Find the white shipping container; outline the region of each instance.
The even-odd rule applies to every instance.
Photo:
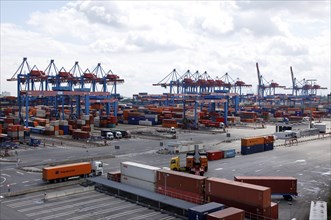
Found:
[[[55,121],[50,121],[50,125],[53,126],[59,126],[60,125],[59,120],[53,120]]]
[[[155,191],[155,183],[146,181],[132,177],[126,176],[122,174],[121,175],[121,183],[129,185],[140,188],[150,191]]]
[[[85,125],[85,120],[83,120],[79,119],[78,121],[77,119],[77,124],[80,125]]]
[[[326,133],[326,123],[314,123],[314,128],[317,128],[318,129],[320,133]]]
[[[59,125],[68,125],[68,121],[66,120],[60,120],[59,123]]]
[[[121,165],[121,173],[126,176],[133,177],[142,180],[155,183],[156,181],[156,171],[162,169],[158,167],[148,166],[150,165],[141,164],[133,162],[122,162]]]

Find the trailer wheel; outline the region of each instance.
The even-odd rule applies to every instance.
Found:
[[[292,201],[293,199],[291,195],[283,195],[283,198],[287,201]]]

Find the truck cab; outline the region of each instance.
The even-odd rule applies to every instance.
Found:
[[[176,170],[174,171],[180,170],[180,160],[178,156],[174,157],[172,157],[170,164],[170,170]]]
[[[101,161],[93,161],[91,162],[92,168],[92,174],[95,176],[99,176],[103,175],[103,162]]]
[[[107,132],[106,137],[106,139],[111,140],[115,139],[114,138],[114,136],[112,132]]]
[[[115,134],[115,138],[120,139],[122,138],[122,133],[120,131],[116,131]]]

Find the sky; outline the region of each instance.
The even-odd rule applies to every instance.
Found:
[[[92,70],[100,63],[105,72],[111,71],[125,80],[124,84],[118,85],[117,92],[126,97],[142,92],[157,94],[169,92],[169,88],[165,89],[151,85],[159,82],[175,69],[179,75],[183,75],[187,70],[203,72],[207,71],[211,78],[221,78],[226,72],[235,80],[239,79],[253,86],[243,92],[257,93],[258,78],[255,63],[259,64],[260,72],[267,82],[272,82],[291,88],[290,66],[292,66],[295,78],[300,81],[304,79],[317,79],[315,83],[329,89],[321,91],[317,94],[330,94],[331,24],[330,9],[331,1],[209,1],[55,1],[1,0],[1,73],[0,93],[6,91],[14,95],[18,94],[16,82],[9,82],[5,80],[12,78],[25,56],[31,67],[35,66],[44,71],[52,59],[59,70],[64,67],[68,72],[77,60],[83,72],[87,69]],[[291,90],[276,89],[276,93],[291,93]]]

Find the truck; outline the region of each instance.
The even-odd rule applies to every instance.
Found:
[[[128,136],[128,133],[126,133],[127,136],[123,136],[123,133],[121,131],[109,129],[104,129],[102,130],[101,131],[101,136],[107,139],[111,139],[111,140],[115,138],[117,139],[121,139],[122,137],[126,137]]]
[[[50,182],[50,183],[66,181],[71,178],[76,177],[80,178],[85,177],[87,177],[91,175],[94,176],[98,176],[103,175],[103,162],[101,161],[92,161],[90,162],[85,162],[69,164],[60,165],[47,167],[44,167],[42,171],[42,180],[46,182]]]
[[[297,179],[293,177],[281,176],[235,176],[234,179],[235,181],[247,183],[257,185],[268,187],[271,189],[271,194],[274,195],[282,195],[284,199],[288,201],[292,201],[293,200],[293,196],[297,196],[298,195],[297,188]]]
[[[201,175],[202,177],[206,171],[207,173],[208,167],[208,162],[207,153],[200,152],[199,150],[199,146],[195,144],[195,147],[194,152],[190,152],[186,154],[186,165],[182,168],[180,164],[180,160],[179,156],[173,157],[171,160],[170,164],[170,168],[171,170],[189,172],[192,174]]]

